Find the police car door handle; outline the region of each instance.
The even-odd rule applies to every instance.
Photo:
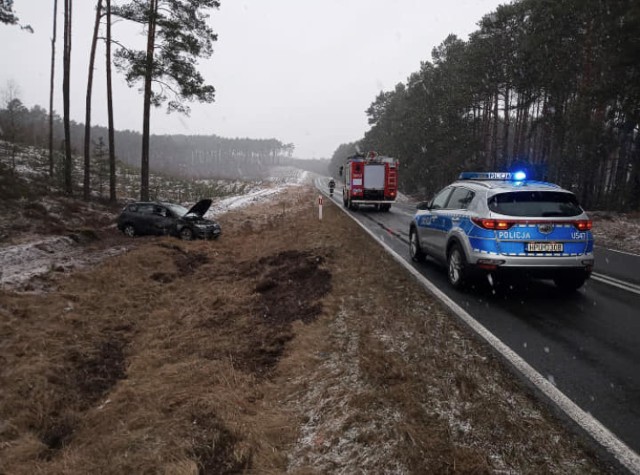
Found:
[[[455,216],[451,218],[452,222],[456,223],[460,221],[460,217]]]

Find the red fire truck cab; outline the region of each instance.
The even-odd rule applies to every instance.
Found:
[[[379,211],[389,211],[397,196],[398,172],[399,164],[397,159],[379,155],[375,152],[370,152],[366,155],[356,155],[348,157],[343,168],[344,176],[343,201],[345,208],[356,209],[361,205],[374,205]]]

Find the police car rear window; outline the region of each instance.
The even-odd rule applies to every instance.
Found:
[[[580,215],[583,212],[578,203],[574,195],[569,193],[546,191],[518,191],[502,193],[493,196],[489,199],[488,204],[490,210],[497,213],[510,216],[529,217],[568,217]]]

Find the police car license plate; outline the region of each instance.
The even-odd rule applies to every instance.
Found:
[[[563,243],[534,242],[528,242],[526,248],[527,252],[563,252]]]

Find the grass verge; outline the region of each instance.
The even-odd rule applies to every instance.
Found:
[[[598,473],[606,471],[585,448],[517,384],[496,359],[367,236],[332,204],[326,205],[323,222],[317,220],[314,191],[297,186],[269,202],[227,214],[220,220],[225,234],[214,242],[183,242],[168,238],[143,238],[128,252],[55,282],[46,294],[2,292],[0,303],[0,473],[169,473],[173,474],[218,473]]]

